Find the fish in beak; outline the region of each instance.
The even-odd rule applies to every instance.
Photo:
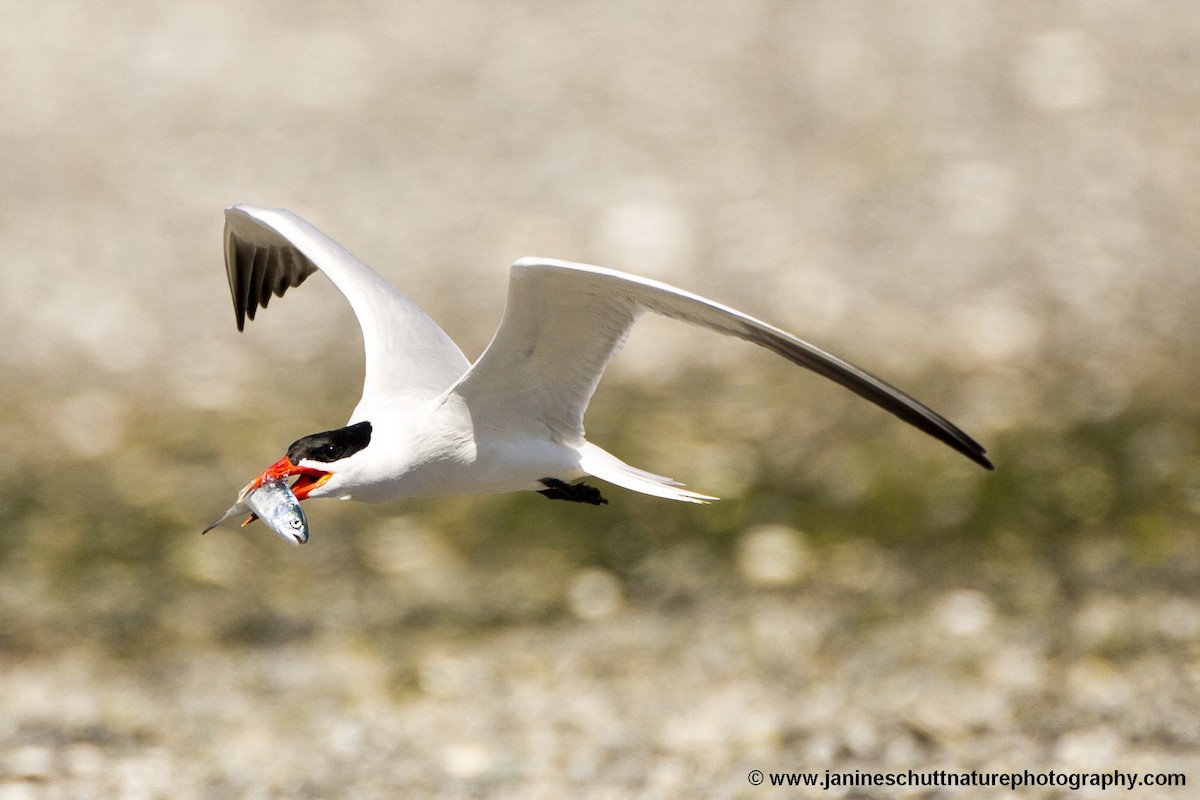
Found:
[[[287,455],[268,468],[241,490],[235,504],[219,519],[204,529],[203,534],[229,519],[249,511],[249,515],[242,525],[247,525],[259,518],[277,535],[292,544],[303,544],[309,539],[307,520],[299,504],[313,490],[328,480],[332,473],[294,464]],[[290,488],[287,481],[291,476],[298,476]]]
[[[298,476],[291,486],[291,491],[299,501],[306,499],[311,491],[324,484],[331,476],[331,472],[295,465],[290,456],[286,455],[265,470],[241,491],[243,495],[254,490],[271,481],[286,481],[293,476]],[[253,520],[246,520],[247,524]]]
[[[308,539],[307,522],[298,528],[295,520],[304,518],[298,504],[332,477],[333,471],[305,465],[320,464],[330,465],[351,457],[365,449],[371,440],[372,426],[368,420],[352,425],[303,437],[291,444],[286,455],[270,466],[242,489],[235,504],[219,519],[205,529],[204,533],[231,518],[249,512],[243,526],[261,518],[278,536],[294,543],[302,543]],[[296,535],[298,531],[304,532],[302,538]],[[295,478],[290,487],[287,482]],[[281,486],[287,493],[278,491]]]

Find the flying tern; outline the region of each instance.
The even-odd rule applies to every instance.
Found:
[[[291,488],[297,499],[330,497],[375,502],[422,496],[445,496],[534,490],[549,498],[593,504],[607,503],[597,488],[575,481],[588,475],[627,489],[680,502],[704,503],[717,498],[686,489],[677,481],[629,465],[585,439],[583,415],[607,364],[621,348],[635,322],[647,311],[749,341],[834,381],[944,443],[983,467],[993,469],[982,446],[943,416],[879,378],[784,331],[734,309],[658,281],[595,266],[540,258],[521,258],[510,267],[507,302],[499,328],[481,356],[472,364],[443,330],[412,301],[333,240],[291,211],[238,205],[225,211],[225,263],[239,332],[274,295],[280,296],[320,270],[347,298],[362,329],[366,367],[362,396],[345,426],[302,437],[243,490],[242,497],[268,482],[296,478]]]

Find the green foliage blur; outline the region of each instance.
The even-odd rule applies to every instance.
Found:
[[[235,646],[273,644],[337,629],[383,640],[434,624],[464,631],[563,617],[568,580],[580,569],[598,565],[618,577],[631,601],[667,609],[709,593],[739,591],[737,552],[740,536],[755,525],[783,524],[803,533],[820,560],[847,542],[872,542],[916,569],[930,585],[978,585],[1013,598],[1028,565],[1051,571],[1058,591],[1070,595],[1072,583],[1097,579],[1077,562],[1082,551],[1109,565],[1101,578],[1116,585],[1147,581],[1189,592],[1200,569],[1195,520],[1200,499],[1197,404],[1185,378],[1166,394],[1160,386],[1134,386],[1122,402],[1069,414],[1053,400],[1064,371],[1048,371],[1032,416],[982,437],[998,468],[991,474],[847,393],[754,351],[734,379],[715,368],[693,367],[668,384],[648,386],[617,374],[598,394],[588,418],[590,438],[635,464],[672,475],[725,498],[706,507],[672,503],[600,484],[610,504],[598,508],[544,500],[535,494],[418,500],[374,506],[326,501],[307,504],[313,539],[302,548],[287,547],[261,526],[226,525],[201,538],[199,530],[222,511],[252,471],[231,472],[230,462],[269,464],[299,431],[286,406],[204,413],[143,401],[119,451],[95,458],[69,457],[45,439],[9,438],[17,450],[1,463],[0,600],[5,608],[0,643],[7,652],[38,653],[90,641],[116,657],[205,643]],[[951,403],[973,375],[940,375],[914,381],[933,405]],[[352,367],[319,378],[313,394],[335,396],[356,380]]]

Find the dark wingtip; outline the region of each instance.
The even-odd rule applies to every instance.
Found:
[[[995,466],[986,454],[986,450],[983,446],[949,422],[945,420],[946,429],[933,429],[917,426],[965,456],[977,464],[990,471],[995,471]],[[948,436],[947,433],[953,434]]]
[[[971,455],[972,460],[989,471],[995,471],[995,467],[991,460],[981,451],[981,452]]]
[[[941,418],[946,426],[946,431],[954,435],[948,438],[939,434],[933,434],[938,438],[976,463],[989,471],[995,471],[995,466],[988,457],[986,448],[974,439],[948,421]]]

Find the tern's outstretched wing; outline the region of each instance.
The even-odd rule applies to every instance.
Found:
[[[347,298],[362,328],[366,359],[363,401],[413,392],[441,392],[455,383],[470,365],[457,346],[420,308],[354,256],[303,219],[284,209],[264,209],[241,205],[226,209],[225,240],[226,267],[239,331],[247,318],[253,319],[258,308],[267,306],[272,293],[281,297],[289,287],[299,286],[313,271],[322,271]]]
[[[477,430],[502,433],[547,432],[557,440],[576,444],[583,441],[583,414],[606,365],[619,350],[635,321],[646,310],[751,341],[834,381],[943,442],[984,467],[993,468],[982,446],[944,417],[879,378],[785,332],[728,307],[659,282],[593,266],[540,259],[520,259],[511,268],[508,298],[503,320],[490,345],[453,390],[465,399]]]

